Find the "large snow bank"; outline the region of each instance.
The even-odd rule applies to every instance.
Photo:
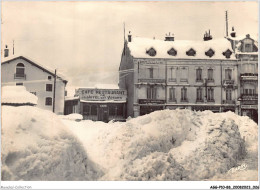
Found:
[[[97,163],[103,166],[105,175],[99,179],[106,180],[204,180],[209,179],[219,174],[223,175],[228,172],[231,168],[237,166],[239,162],[245,155],[245,144],[242,138],[238,126],[242,123],[236,123],[236,119],[241,117],[240,116],[223,113],[219,114],[215,114],[209,111],[201,112],[195,112],[188,110],[164,110],[151,113],[151,114],[132,119],[124,123],[111,123],[105,124],[101,122],[83,121],[79,123],[62,120],[81,141],[88,152],[89,157]],[[257,130],[257,126],[253,125],[253,129],[247,129],[252,131]],[[251,132],[243,133],[246,139]],[[253,143],[258,144],[254,141],[248,141],[249,144]]]
[[[32,93],[28,92],[24,86],[5,86],[3,87],[2,88],[2,93],[1,102],[7,104],[31,104],[36,105],[38,100],[37,96],[33,95]]]
[[[96,165],[90,160],[81,144],[65,127],[57,116],[51,112],[34,107],[28,106],[15,107],[9,106],[2,106],[2,180],[96,180],[102,174]]]

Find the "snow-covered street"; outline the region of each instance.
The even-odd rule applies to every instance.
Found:
[[[8,106],[2,106],[2,180],[9,180],[257,180],[257,174],[258,128],[257,124],[247,117],[237,115],[232,112],[222,113],[213,113],[209,111],[195,112],[188,110],[168,110],[158,111],[141,117],[130,119],[126,122],[113,122],[107,123],[84,120],[80,121],[76,116],[58,116],[49,111],[29,106],[12,107]],[[237,169],[241,165],[246,166]]]

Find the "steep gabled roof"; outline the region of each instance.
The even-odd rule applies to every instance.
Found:
[[[55,75],[53,71],[51,71],[51,69],[45,67],[40,65],[40,64],[34,62],[30,59],[27,58],[23,56],[17,56],[15,57],[5,58],[5,61],[2,62],[1,65],[12,62],[13,61],[18,59],[22,59],[26,61],[36,67],[37,67],[42,70],[48,73],[54,77],[55,77]],[[68,81],[62,78],[65,78],[57,75],[56,74],[57,78],[58,78],[62,80],[65,84],[68,82]]]
[[[226,38],[221,39],[217,39],[206,41],[194,41],[182,40],[168,41],[153,39],[134,37],[131,42],[128,42],[128,44],[131,54],[134,58],[152,58],[152,59],[156,58],[179,59],[207,59],[230,60],[236,60],[234,53],[229,57],[231,58],[227,58],[222,54],[228,49],[233,52],[231,44]],[[145,52],[151,48],[152,46],[157,52],[155,56],[151,56]],[[173,47],[178,52],[176,56],[172,56],[167,53]],[[189,56],[185,53],[192,48],[196,51],[196,55],[192,56]],[[210,49],[214,50],[215,54],[211,57],[204,54]]]

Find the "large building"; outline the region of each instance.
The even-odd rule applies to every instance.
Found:
[[[232,45],[227,39],[213,39],[209,31],[204,34],[203,40],[197,41],[175,40],[171,34],[167,35],[164,40],[150,39],[136,37],[134,38],[129,33],[128,40],[124,44],[119,71],[119,88],[127,90],[128,97],[127,106],[127,116],[135,117],[149,113],[156,110],[183,108],[194,110],[209,110],[216,112],[233,111],[239,114],[239,103],[238,99],[239,95],[238,89],[239,85],[238,64]]]
[[[236,33],[233,27],[232,31],[231,36],[228,38],[232,44],[235,51],[236,57],[238,60],[239,82],[239,91],[240,91],[238,99],[240,102],[240,111],[241,115],[247,116],[251,117],[254,121],[258,122],[258,44],[256,40],[254,40],[258,38],[251,38],[249,34],[242,36],[236,36]]]
[[[56,114],[63,114],[64,112],[65,91],[65,87],[68,82],[59,76],[57,76],[53,72],[23,56],[20,56],[11,58],[7,57],[4,62],[2,62],[1,66],[2,82],[2,86],[12,86],[16,85],[17,86],[21,85],[25,86],[26,90],[32,93],[38,97],[37,107],[48,110],[53,111],[53,106],[55,103],[55,110],[54,108]],[[54,92],[54,85],[55,87],[55,95]],[[56,82],[55,81],[55,75],[56,76]]]

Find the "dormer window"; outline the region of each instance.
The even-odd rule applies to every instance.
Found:
[[[226,49],[226,51],[222,53],[227,59],[230,58],[230,57],[232,53],[232,51],[228,49],[227,51]]]
[[[177,55],[177,51],[173,48],[170,49],[170,51],[169,49],[167,53],[172,56],[176,56]]]
[[[186,50],[186,55],[191,56],[195,56],[196,55],[196,51],[192,48],[190,48],[187,52]]]
[[[215,51],[214,50],[210,48],[209,50],[205,52],[205,55],[211,57],[215,54]]]
[[[150,49],[146,51],[147,54],[151,56],[155,56],[156,54],[156,50],[154,48],[150,48]]]

